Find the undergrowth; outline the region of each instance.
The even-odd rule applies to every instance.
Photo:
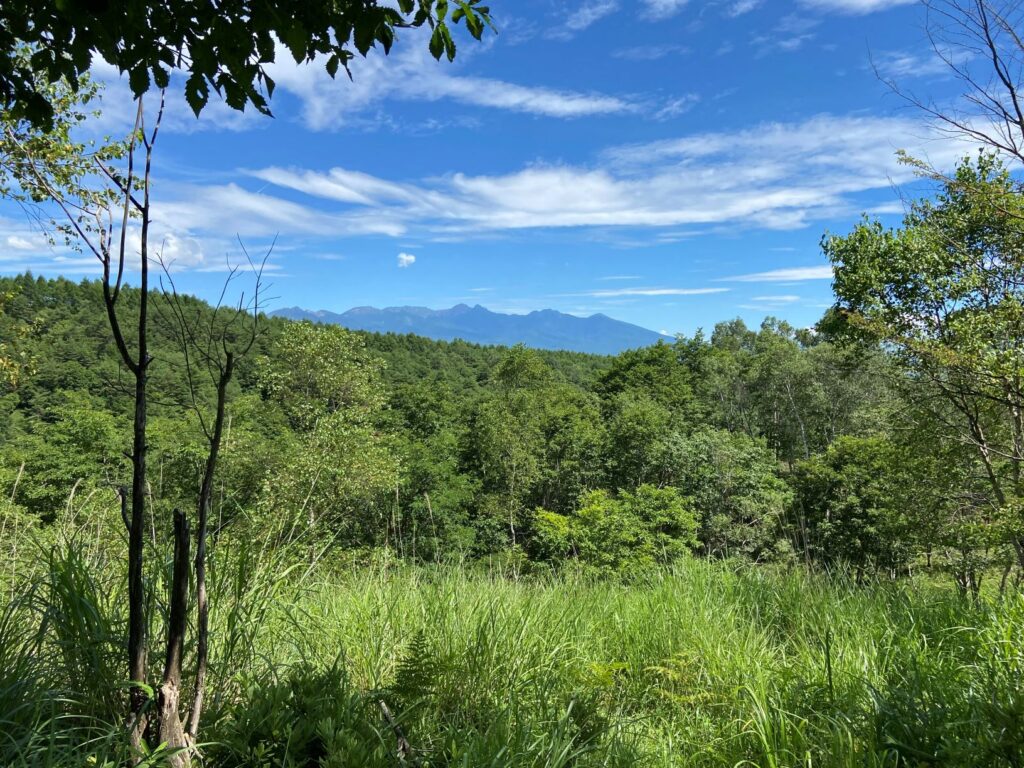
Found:
[[[467,766],[585,767],[590,766],[1024,766],[1024,595],[969,602],[942,585],[921,580],[856,586],[842,578],[696,561],[627,584],[569,575],[528,578],[464,566],[415,567],[385,564],[355,568],[310,568],[301,554],[224,538],[210,558],[213,617],[209,703],[202,732],[202,764],[210,766]],[[3,584],[6,605],[0,615],[0,764],[7,766],[114,766],[128,758],[124,731],[126,602],[117,541],[71,536],[20,546],[25,559]],[[149,574],[153,639],[162,635],[165,563]],[[412,748],[398,756],[399,733]],[[159,750],[142,764],[160,765]]]

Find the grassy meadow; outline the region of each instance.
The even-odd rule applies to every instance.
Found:
[[[856,586],[843,577],[694,560],[629,581],[521,573],[485,564],[414,567],[381,557],[357,566],[321,563],[311,567],[300,552],[221,540],[212,561],[212,678],[201,754],[207,766],[594,766],[1017,766],[1024,758],[1024,596],[1014,592],[970,601],[936,578]],[[0,763],[6,766],[118,765],[125,755],[123,646],[126,620],[118,542],[83,528],[52,542],[22,541],[18,568],[4,576],[5,607],[0,625]],[[149,580],[157,621],[163,616],[161,572]],[[158,765],[168,756],[157,748],[143,764]],[[154,646],[149,661],[158,672],[163,654]],[[397,729],[412,748],[399,755]],[[379,702],[384,702],[395,722],[387,724]]]

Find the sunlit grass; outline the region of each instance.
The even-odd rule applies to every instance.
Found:
[[[310,570],[303,559],[276,550],[222,540],[215,551],[211,582],[214,600],[212,689],[205,722],[203,754],[208,765],[395,766],[397,737],[381,717],[379,701],[385,701],[414,749],[410,764],[477,766],[774,766],[1021,765],[1024,737],[1024,597],[1018,594],[973,604],[935,580],[855,586],[839,578],[695,561],[636,582],[597,581],[572,574],[519,579],[483,568],[385,565]],[[0,761],[3,765],[113,765],[126,754],[121,736],[122,640],[126,610],[117,563],[96,543],[60,544],[34,563],[35,575],[4,591],[14,597],[0,620]],[[155,606],[164,588],[156,572],[150,581]]]

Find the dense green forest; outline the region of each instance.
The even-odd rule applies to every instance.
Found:
[[[918,567],[950,573],[960,585],[975,589],[987,572],[1004,581],[1014,562],[1012,546],[976,531],[983,514],[942,506],[952,495],[964,493],[977,472],[971,452],[929,436],[911,390],[885,354],[834,341],[825,331],[797,330],[773,319],[752,330],[739,321],[722,322],[710,332],[610,358],[430,341],[419,337],[352,333],[340,328],[266,319],[257,354],[242,362],[233,388],[213,514],[219,523],[289,538],[317,531],[339,556],[368,557],[378,548],[417,562],[501,557],[531,570],[575,565],[623,575],[690,555],[853,570],[857,577],[904,577]],[[126,484],[130,466],[124,455],[132,400],[105,324],[98,283],[24,277],[2,280],[4,338],[13,339],[8,356],[19,363],[5,384],[1,475],[7,525],[44,527],[78,503],[116,510],[115,487]],[[202,468],[205,441],[193,412],[183,359],[170,330],[153,323],[151,496],[154,519],[189,505]],[[214,394],[208,386],[198,406],[209,408]],[[194,312],[210,315],[212,308],[192,300]],[[162,298],[152,297],[159,318]]]

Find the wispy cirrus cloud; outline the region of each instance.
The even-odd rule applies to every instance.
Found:
[[[800,0],[801,4],[807,7],[827,11],[853,15],[859,15],[888,10],[892,8],[917,2],[919,0]]]
[[[392,100],[429,102],[447,100],[466,105],[525,113],[556,118],[572,118],[634,111],[636,107],[630,100],[612,95],[519,84],[492,78],[461,75],[448,62],[435,62],[419,40],[409,40],[389,57],[372,51],[369,57],[352,62],[352,82],[343,77],[333,81],[319,66],[296,66],[282,55],[270,71],[278,86],[300,99],[303,123],[312,130],[329,130],[343,126],[351,119]]]
[[[271,211],[271,217],[302,221],[305,216],[310,228],[333,227],[346,231],[403,232],[416,229],[437,235],[468,237],[490,232],[543,228],[588,227],[670,228],[729,224],[772,229],[800,228],[822,218],[864,210],[856,195],[911,180],[913,172],[895,161],[898,147],[926,157],[939,167],[947,167],[968,148],[944,135],[930,134],[911,119],[820,116],[794,123],[767,123],[743,130],[692,134],[676,139],[609,148],[592,165],[536,164],[503,175],[471,175],[458,172],[416,181],[390,180],[343,168],[318,171],[295,168],[268,167],[248,172],[252,177],[309,198],[343,205],[336,214]]]
[[[666,287],[653,287],[649,288],[637,288],[603,289],[579,293],[574,295],[598,298],[633,297],[694,296],[716,294],[727,292],[732,289],[716,287],[682,288]]]
[[[650,45],[634,46],[617,49],[612,52],[612,56],[619,59],[634,61],[655,61],[673,55],[681,55],[691,52],[689,47],[677,44],[663,44],[659,45]]]
[[[906,80],[911,78],[932,77],[943,75],[952,75],[950,64],[961,66],[967,63],[973,56],[972,52],[963,50],[942,51],[941,55],[932,50],[921,53],[905,51],[890,51],[872,52],[870,64],[880,76],[887,80]]]
[[[618,10],[619,6],[618,0],[588,0],[567,17],[562,25],[554,27],[547,36],[553,39],[569,39]]]
[[[397,237],[404,233],[405,228],[401,223],[383,216],[370,218],[343,212],[326,211],[263,193],[248,191],[236,183],[209,186],[185,185],[173,189],[175,195],[166,201],[159,201],[154,207],[153,219],[158,225],[170,228],[186,226],[192,232],[236,233],[245,237],[271,237],[282,232],[329,236],[387,235]]]
[[[798,50],[815,38],[815,29],[820,23],[819,19],[811,18],[804,14],[793,13],[782,17],[769,31],[751,37],[751,46],[762,56],[774,51],[785,52],[792,52]]]
[[[731,17],[737,17],[743,15],[752,11],[759,7],[763,4],[764,0],[735,0],[735,2],[731,3],[726,10],[726,14]]]
[[[460,63],[438,62],[429,55],[426,36],[418,31],[408,32],[388,56],[373,48],[366,58],[358,57],[351,62],[352,80],[342,75],[331,79],[320,61],[299,65],[281,45],[267,71],[276,83],[274,111],[282,114],[281,95],[298,100],[298,117],[308,130],[331,131],[354,126],[387,123],[378,112],[392,102],[451,102],[466,106],[523,113],[544,117],[564,119],[642,112],[650,105],[648,101],[597,92],[555,88],[462,74],[461,63],[467,55],[460,56]],[[165,112],[164,127],[173,132],[188,133],[204,130],[246,131],[266,126],[268,119],[251,109],[241,113],[228,107],[222,99],[213,94],[200,119],[195,118],[183,97],[183,80],[175,74],[167,92],[168,106]],[[116,69],[98,59],[93,71],[105,87],[102,97],[104,115],[95,127],[102,131],[129,128],[135,112],[126,78],[119,75]],[[591,23],[614,10],[614,3],[600,0],[591,4],[588,14],[577,13],[576,30],[584,20]]]
[[[769,271],[719,278],[720,281],[728,281],[754,283],[792,283],[819,280],[831,280],[834,275],[831,265],[782,268]],[[775,298],[794,298],[789,296]],[[761,301],[770,297],[761,297]]]

